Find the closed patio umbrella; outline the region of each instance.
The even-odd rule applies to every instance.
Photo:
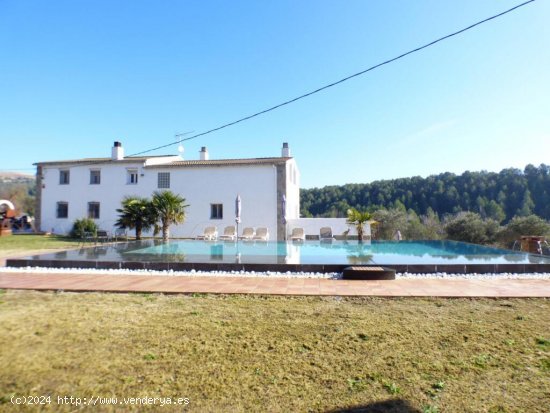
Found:
[[[241,221],[241,199],[240,195],[237,195],[237,197],[235,201],[235,220],[237,228],[237,233],[236,231],[237,239],[238,241],[239,228],[239,224]]]

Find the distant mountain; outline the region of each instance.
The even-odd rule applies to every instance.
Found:
[[[30,174],[26,174],[15,172],[11,172],[7,171],[9,172],[0,172],[0,181],[3,182],[22,182],[33,181],[35,180],[35,176]]]

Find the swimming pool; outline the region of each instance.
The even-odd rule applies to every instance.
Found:
[[[335,241],[330,242],[306,241],[302,243],[282,242],[239,242],[175,240],[165,244],[155,239],[137,242],[103,245],[6,261],[8,266],[28,266],[102,268],[129,268],[185,270],[194,269],[200,270],[305,271],[334,272],[340,271],[347,266],[372,264],[389,267],[404,272],[550,272],[550,257],[453,241],[376,241],[361,243],[354,241]]]
[[[375,264],[379,265],[390,264],[478,264],[533,263],[550,263],[550,257],[539,256],[518,252],[453,241],[375,241],[368,243],[337,241],[328,242],[308,241],[302,243],[270,242],[216,242],[184,240],[164,244],[160,243],[128,250],[121,253],[126,259],[131,258],[139,261],[165,259],[172,261],[246,263],[326,264]]]

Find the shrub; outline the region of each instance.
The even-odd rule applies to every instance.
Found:
[[[427,213],[428,214],[419,217],[413,210],[408,210],[408,221],[403,234],[405,239],[415,240],[432,240],[441,239],[443,234],[442,227],[438,216],[430,208]]]
[[[447,234],[447,238],[453,240],[481,244],[493,243],[499,230],[499,226],[497,222],[491,219],[483,220],[479,214],[471,212],[461,212],[447,220],[445,224],[445,230]]]
[[[88,218],[84,218],[82,219],[78,219],[74,221],[73,227],[71,231],[70,236],[74,238],[83,238],[85,232],[91,233],[95,236],[98,228],[96,224],[92,219]]]
[[[503,243],[508,244],[519,239],[522,235],[537,236],[542,236],[550,233],[550,224],[543,219],[535,215],[531,215],[527,216],[516,216],[508,223],[503,231],[499,234],[499,238]]]
[[[395,208],[387,210],[383,209],[375,211],[373,215],[374,220],[378,223],[376,226],[376,238],[382,240],[389,240],[393,239],[397,231],[397,230],[404,231],[407,226],[407,212],[401,209]]]
[[[427,214],[419,217],[414,210],[410,209],[406,211],[402,208],[393,208],[388,210],[382,209],[376,210],[373,214],[373,218],[377,223],[373,230],[376,234],[376,239],[396,239],[397,230],[401,232],[404,238],[402,239],[412,240],[441,239],[443,235],[442,227],[438,216],[429,208]]]

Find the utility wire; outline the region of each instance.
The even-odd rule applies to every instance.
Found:
[[[370,67],[366,69],[324,86],[269,108],[237,120],[189,137],[156,147],[129,155],[128,157],[136,156],[144,154],[185,142],[217,131],[272,111],[300,100],[342,83],[393,62],[432,46],[440,42],[463,33],[480,25],[500,17],[535,1],[536,0],[529,0],[522,3],[502,12],[475,23],[462,29],[437,39],[424,45],[411,50],[393,58]],[[100,163],[103,161],[90,162],[92,163]],[[182,134],[177,134],[176,137],[184,135]],[[17,169],[22,170],[27,168]]]
[[[310,96],[359,76],[412,54],[434,45],[457,35],[465,32],[475,27],[507,14],[517,9],[535,1],[536,0],[529,0],[509,9],[473,24],[467,27],[452,33],[395,57],[356,73],[302,95],[261,111],[234,121],[184,139],[173,142],[150,149],[136,153],[128,156],[135,156],[140,155],[161,149],[200,137],[214,132],[234,125],[261,115]]]
[[[432,46],[440,42],[463,33],[480,25],[500,17],[535,1],[536,0],[528,0],[507,10],[475,23],[462,29],[437,39],[424,45],[411,50],[393,58],[370,67],[366,69],[324,86],[269,108],[237,120],[189,137],[156,147],[129,155],[128,157],[136,156],[144,154],[168,147],[206,135],[261,115],[310,96],[359,76],[412,54]],[[89,164],[100,163],[103,161],[92,162]],[[177,137],[185,134],[176,134]],[[18,170],[26,169],[24,168]]]

